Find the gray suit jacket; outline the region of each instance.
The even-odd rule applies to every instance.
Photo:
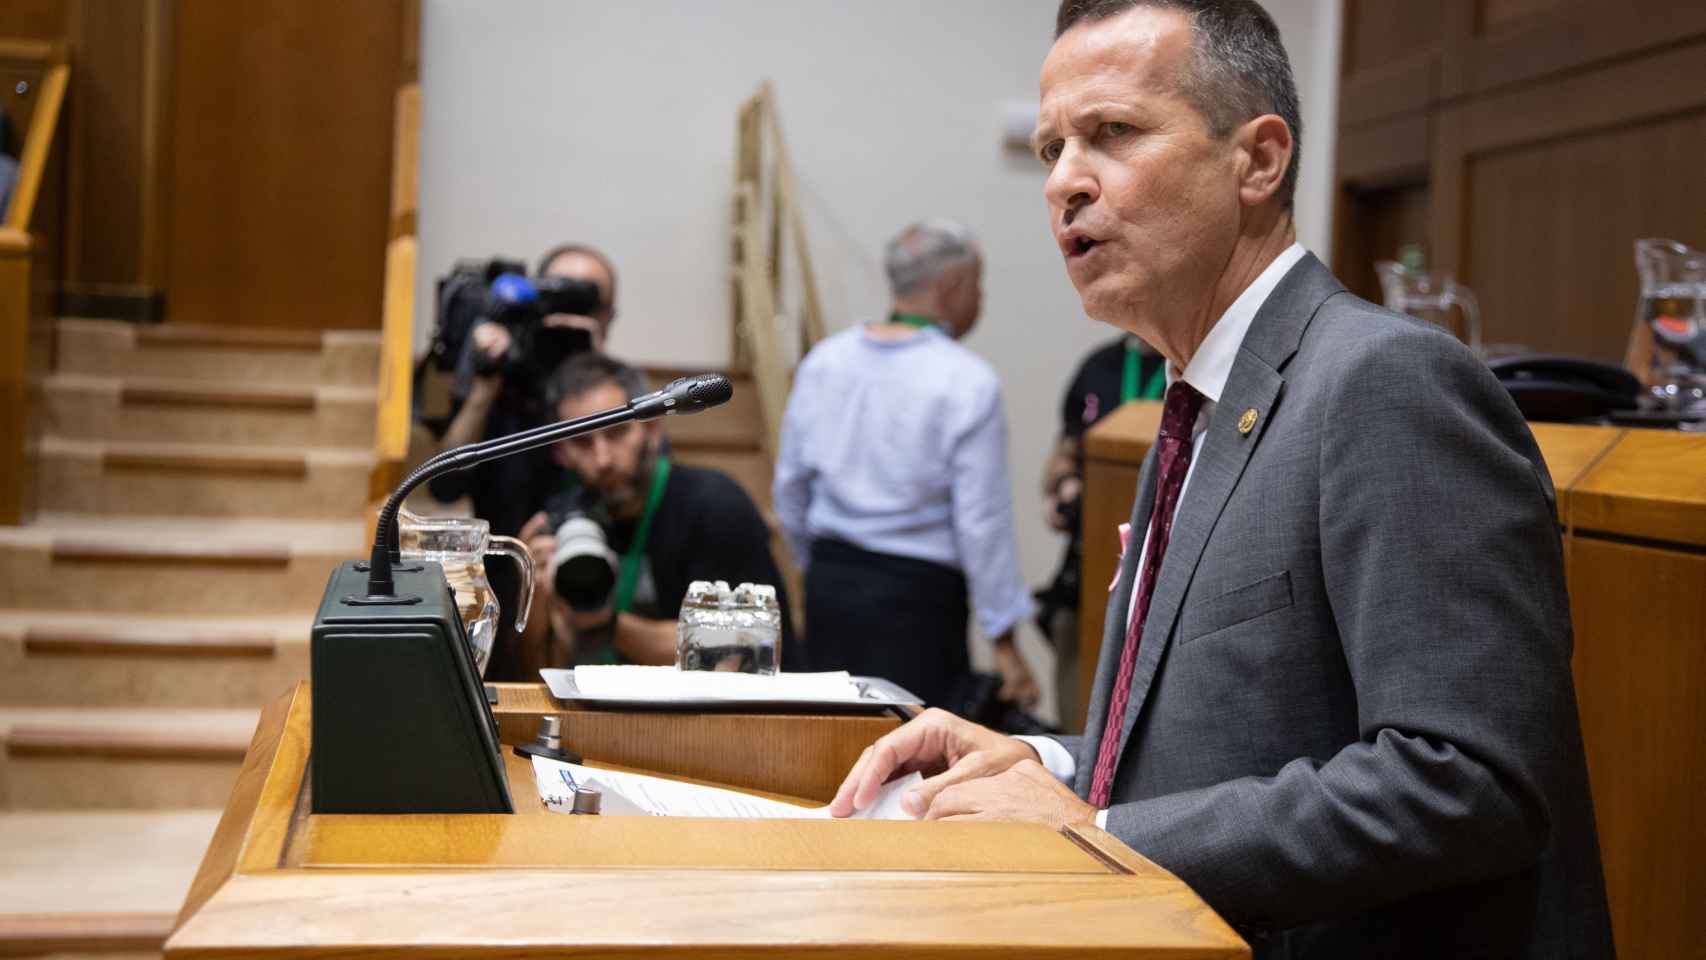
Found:
[[[1311,255],[1291,269],[1257,315],[1240,349],[1174,524],[1138,655],[1108,822],[1110,832],[1183,879],[1250,938],[1259,957],[1607,957],[1613,950],[1570,667],[1572,637],[1551,482],[1525,421],[1486,367],[1444,331],[1356,299]],[[1111,596],[1085,737],[1061,739],[1077,758],[1077,792],[1085,797],[1109,704],[1133,583],[1139,533]],[[1142,532],[1152,511],[1154,456],[1144,463],[1132,524]],[[1248,435],[1236,429],[1246,409],[1258,416]]]

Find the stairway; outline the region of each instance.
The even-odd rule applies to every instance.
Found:
[[[332,565],[361,553],[376,398],[378,334],[136,326],[65,318],[55,328],[56,365],[39,395],[41,514],[30,525],[0,528],[0,955],[155,956],[226,801],[261,705],[308,675],[308,627]]]

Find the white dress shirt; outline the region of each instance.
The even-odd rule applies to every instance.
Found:
[[[1300,244],[1293,243],[1270,263],[1227,309],[1211,328],[1181,375],[1170,362],[1166,371],[1168,387],[1181,378],[1206,398],[1193,428],[1192,455],[1175,508],[1175,517],[1183,507],[1208,429],[1242,343],[1253,320],[1279,282],[1307,252]],[[1050,773],[1067,785],[1072,785],[1076,772],[1076,760],[1068,750],[1053,738],[1024,736],[1018,738],[1033,747]],[[1134,583],[1140,581],[1152,528],[1147,526],[1139,548]],[[1126,616],[1128,625],[1134,612],[1137,592],[1134,588]],[[1106,809],[1097,812],[1096,826],[1106,828]]]

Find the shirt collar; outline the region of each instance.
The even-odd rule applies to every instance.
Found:
[[[1234,301],[1214,324],[1182,374],[1183,379],[1202,394],[1211,403],[1218,403],[1242,342],[1254,318],[1283,277],[1307,252],[1301,244],[1295,242],[1277,256]],[[1167,365],[1167,382],[1169,386],[1181,377],[1170,361]]]

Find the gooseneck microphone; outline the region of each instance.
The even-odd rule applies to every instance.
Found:
[[[647,421],[664,416],[691,414],[722,404],[732,398],[733,388],[728,378],[721,374],[701,374],[678,378],[661,389],[630,400],[622,406],[572,420],[558,422],[503,437],[460,446],[434,456],[412,471],[389,497],[378,516],[375,538],[368,567],[367,597],[347,597],[348,602],[360,604],[391,604],[415,602],[395,595],[391,566],[401,560],[397,515],[405,498],[418,486],[434,477],[631,421]]]

